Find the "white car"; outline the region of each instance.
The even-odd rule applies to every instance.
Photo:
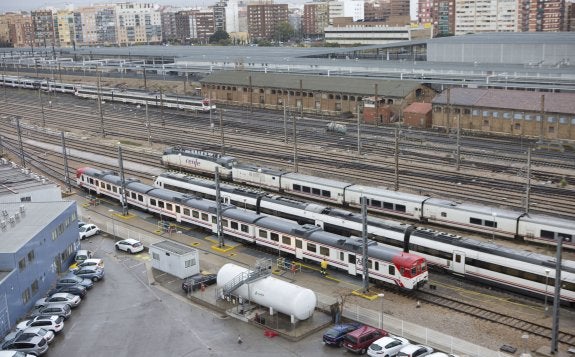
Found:
[[[103,270],[104,266],[104,262],[102,259],[96,258],[90,258],[78,263],[73,263],[69,268],[69,272],[73,272],[81,268],[88,266],[96,266]]]
[[[72,309],[80,305],[81,299],[79,296],[68,293],[56,293],[46,298],[42,298],[35,302],[35,308],[46,306],[52,303],[63,303],[68,304]]]
[[[402,348],[396,356],[399,357],[418,357],[427,356],[433,352],[434,352],[433,348],[427,346],[421,345],[409,345],[407,346]]]
[[[25,320],[16,325],[16,329],[21,330],[26,329],[30,327],[41,327],[45,329],[50,330],[56,333],[60,332],[64,326],[64,320],[62,317],[55,315],[50,316],[40,316],[27,320]]]
[[[115,245],[116,249],[125,251],[129,253],[135,253],[140,252],[144,250],[144,248],[143,244],[139,241],[135,239],[127,239],[116,242]]]
[[[390,335],[379,339],[372,343],[369,347],[367,351],[367,355],[374,357],[392,357],[396,356],[401,349],[411,344],[407,339],[400,337]]]
[[[101,232],[101,230],[94,224],[86,224],[79,228],[79,236],[81,240],[85,238],[88,238]]]

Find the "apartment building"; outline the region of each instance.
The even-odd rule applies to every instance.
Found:
[[[323,35],[325,26],[326,28],[329,24],[329,7],[328,2],[316,2],[312,3],[304,4],[304,8],[302,22],[302,28],[304,36],[308,37],[317,36]]]
[[[117,41],[118,45],[123,46],[137,44],[154,44],[163,42],[162,41],[161,15],[159,10],[155,8],[153,4],[149,3],[119,3],[115,5],[117,29]]]
[[[74,12],[67,10],[61,10],[56,13],[56,17],[58,40],[60,47],[72,47],[75,40],[75,19]]]
[[[31,12],[33,31],[33,46],[38,47],[59,46],[59,36],[57,32],[58,31],[57,18],[51,9],[39,9]]]
[[[215,20],[214,11],[210,10],[204,11],[196,11],[194,10],[189,18],[190,20],[190,37],[193,42],[200,44],[209,44],[209,38],[214,34],[215,30]]]
[[[518,31],[525,32],[552,32],[563,31],[564,23],[564,19],[566,7],[565,0],[519,0],[518,23]]]
[[[442,36],[454,34],[455,30],[455,7],[456,2],[452,0],[420,0],[418,3],[418,22],[422,24],[433,24],[435,33],[434,36]]]
[[[274,37],[278,23],[288,22],[288,4],[256,4],[254,5],[247,5],[247,21],[248,33],[251,39],[271,39]]]
[[[341,17],[351,17],[355,23],[355,21],[364,21],[364,0],[343,0],[339,1],[328,1],[329,11],[329,24],[333,24],[333,19]]]
[[[6,46],[21,47],[27,47],[31,45],[32,40],[34,37],[32,21],[31,16],[26,13],[9,13],[0,15],[0,43]]]
[[[177,39],[176,13],[179,11],[175,8],[169,7],[163,7],[160,11],[162,31],[162,37],[164,41],[173,41]]]
[[[517,7],[518,5],[516,0],[462,0],[456,2],[455,17],[455,35],[461,35],[469,33],[494,32],[513,32],[517,31]]]
[[[80,8],[74,14],[75,29],[76,45],[117,45],[117,27],[115,6],[111,5],[98,5],[96,6]]]
[[[237,1],[233,0],[228,2],[225,11],[225,30],[230,34],[240,32],[239,15],[239,5]]]

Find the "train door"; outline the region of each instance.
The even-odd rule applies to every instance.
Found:
[[[221,200],[222,198],[222,203],[226,204],[230,204],[230,197],[226,195],[222,195]]]
[[[296,244],[295,255],[297,259],[303,259],[302,241],[300,239],[296,239],[295,242]]]
[[[356,263],[357,265],[357,259],[355,254],[349,254],[348,252],[348,273],[355,276],[357,273],[357,268]]]
[[[453,264],[452,268],[454,273],[459,274],[465,274],[465,252],[455,251],[453,253]]]

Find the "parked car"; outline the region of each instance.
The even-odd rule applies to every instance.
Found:
[[[392,357],[396,356],[401,349],[406,346],[410,344],[409,340],[404,338],[390,335],[377,340],[369,346],[367,353],[369,356],[376,357]]]
[[[82,268],[81,268],[73,272],[76,276],[86,279],[90,279],[94,282],[96,282],[104,278],[104,270],[96,266],[87,266]]]
[[[104,262],[102,259],[96,258],[89,258],[91,259],[87,259],[82,262],[78,263],[74,263],[69,267],[69,271],[72,272],[80,268],[87,266],[96,266],[102,269],[104,269]]]
[[[48,348],[48,344],[45,339],[37,335],[34,335],[26,338],[13,340],[6,342],[2,344],[2,350],[12,350],[16,351],[25,352],[33,355],[38,356],[42,355],[47,352]]]
[[[420,357],[427,356],[433,352],[433,348],[427,346],[421,345],[409,345],[401,349],[397,355],[397,357]]]
[[[68,293],[79,296],[81,299],[85,298],[87,291],[85,287],[81,285],[77,284],[73,285],[67,285],[53,288],[48,292],[47,296],[50,296],[56,293]]]
[[[81,240],[95,235],[101,232],[101,231],[97,225],[93,224],[86,224],[79,228],[79,236]]]
[[[204,274],[200,273],[189,277],[183,280],[182,285],[182,289],[187,293],[195,291],[201,288],[202,283],[206,286],[215,284],[217,281],[217,274]]]
[[[91,289],[93,287],[93,283],[92,281],[88,279],[84,279],[75,275],[71,272],[70,274],[63,278],[57,281],[56,286],[56,287],[69,286],[78,284],[83,286],[87,289]]]
[[[323,341],[325,344],[340,347],[342,346],[344,336],[348,333],[354,331],[363,326],[362,324],[354,322],[346,323],[338,324],[329,329],[324,333],[323,337]]]
[[[64,319],[68,319],[71,315],[71,308],[69,304],[63,303],[54,303],[41,307],[40,307],[32,311],[31,317],[42,316],[50,316],[55,315],[63,317]]]
[[[10,333],[4,337],[4,341],[2,343],[23,338],[26,338],[35,335],[45,338],[48,343],[52,342],[55,336],[54,332],[40,327],[30,327],[23,330],[16,330]]]
[[[54,333],[59,333],[63,329],[64,325],[64,319],[59,316],[53,315],[51,316],[41,316],[20,322],[16,327],[16,329],[21,330],[31,327],[40,327],[56,332]]]
[[[80,263],[88,259],[92,258],[93,253],[91,251],[82,249],[77,251],[75,257],[75,261],[76,263]]]
[[[344,341],[343,345],[347,350],[352,352],[361,354],[365,354],[369,346],[374,342],[379,339],[388,335],[387,331],[369,326],[362,326],[356,330],[346,334],[344,337]]]
[[[131,254],[134,253],[140,252],[144,250],[144,248],[143,244],[139,241],[135,239],[127,239],[116,242],[115,245],[116,249],[125,251]]]
[[[459,357],[458,355],[452,354],[441,352],[434,352],[427,356],[428,357]]]
[[[88,223],[85,223],[87,222],[82,221],[78,221],[78,228],[80,228]]]
[[[79,296],[68,293],[56,293],[48,297],[39,299],[35,304],[36,308],[42,307],[52,303],[64,303],[68,304],[72,308],[78,307],[81,302],[81,298]]]
[[[12,350],[7,350],[3,351],[0,351],[0,357],[29,357],[34,356],[34,355],[23,352]]]

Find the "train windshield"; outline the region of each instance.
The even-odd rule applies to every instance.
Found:
[[[238,163],[238,161],[236,160],[230,160],[230,161],[226,163],[226,167],[229,169],[230,169],[237,165]]]

